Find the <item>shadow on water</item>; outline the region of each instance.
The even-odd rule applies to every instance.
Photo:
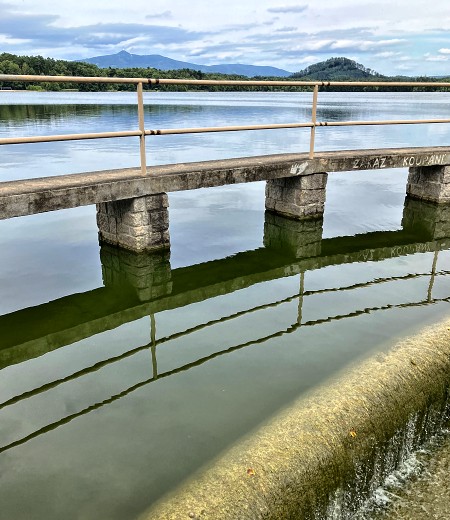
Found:
[[[150,316],[151,322],[150,342],[93,364],[62,378],[53,380],[0,403],[0,410],[47,391],[147,350],[151,351],[152,375],[122,391],[48,425],[0,448],[1,453],[109,404],[155,381],[186,371],[218,357],[289,334],[303,327],[309,327],[383,310],[429,305],[441,301],[450,301],[450,297],[432,298],[433,286],[436,278],[450,273],[437,271],[438,252],[450,248],[450,206],[436,205],[406,198],[401,230],[369,233],[348,237],[322,239],[322,220],[295,221],[266,212],[264,231],[264,247],[222,259],[171,270],[170,253],[136,254],[104,244],[100,248],[104,287],[1,316],[2,344],[0,352],[0,369],[29,360],[130,322]],[[255,339],[234,345],[165,371],[158,371],[157,347],[176,339],[261,311],[277,307],[289,302],[298,302],[298,318],[289,326]],[[254,285],[294,275],[300,275],[299,291],[287,297],[241,310],[156,339],[156,317],[158,313],[179,308],[244,289]],[[399,280],[405,280],[427,278],[427,289],[420,300],[393,304],[389,303],[313,320],[304,320],[301,315],[304,299],[318,294],[335,293],[343,294],[353,290]],[[429,272],[385,277],[349,285],[305,291],[304,273],[332,266],[364,262],[373,262],[424,252],[435,253]]]

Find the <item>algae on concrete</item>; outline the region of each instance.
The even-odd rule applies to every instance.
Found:
[[[348,514],[357,510],[367,497],[401,461],[408,451],[418,448],[427,436],[443,427],[448,419],[445,413],[450,377],[450,319],[397,344],[388,354],[367,360],[337,381],[298,400],[263,427],[240,442],[207,468],[200,472],[171,494],[163,498],[142,516],[141,520],[170,520],[191,518],[205,520],[305,519],[348,518]]]

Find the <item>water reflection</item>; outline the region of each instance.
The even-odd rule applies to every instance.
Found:
[[[24,362],[144,317],[150,316],[149,342],[98,362],[58,379],[54,379],[1,402],[0,411],[65,384],[146,351],[151,351],[150,377],[26,435],[2,445],[0,453],[11,449],[118,400],[153,382],[191,369],[218,357],[292,333],[304,327],[312,327],[377,311],[426,305],[450,300],[450,295],[433,298],[433,286],[437,277],[449,276],[450,272],[436,269],[439,252],[450,247],[450,206],[440,206],[406,198],[401,230],[327,239],[322,239],[322,220],[300,222],[265,213],[264,247],[219,260],[171,270],[169,253],[137,254],[102,244],[100,250],[104,287],[5,315],[0,318],[3,341],[0,357],[0,368]],[[165,370],[158,370],[157,347],[205,329],[211,329],[242,317],[276,308],[292,302],[297,304],[296,321],[273,332],[220,349],[214,346],[213,352]],[[238,309],[231,313],[157,338],[156,327],[158,313],[184,307],[278,279],[299,276],[299,291],[286,297]],[[389,276],[346,285],[312,290],[305,289],[305,273],[330,266],[378,261],[424,252],[434,253],[428,271]],[[330,305],[326,316],[312,320],[303,319],[303,307],[307,298],[334,293],[342,293],[392,282],[426,279],[426,288],[422,295],[414,293],[414,300],[391,302],[338,313]]]

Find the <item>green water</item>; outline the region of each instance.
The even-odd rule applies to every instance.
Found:
[[[294,222],[264,214],[264,183],[170,194],[171,255],[133,255],[98,243],[93,206],[0,222],[0,518],[11,519],[122,519],[133,518],[305,391],[322,384],[360,358],[390,348],[394,341],[448,315],[450,292],[450,224],[447,220],[448,210],[405,199],[406,169],[330,174],[324,220],[307,229]],[[2,94],[0,98],[0,135],[23,135],[135,128],[135,113],[127,93],[112,96],[63,94],[55,99],[46,94]],[[148,127],[192,126],[291,121],[306,117],[310,100],[305,94],[257,94],[167,94],[146,98]],[[137,158],[136,140],[27,145],[1,148],[0,176],[3,180],[133,165]],[[151,164],[306,150],[307,133],[289,131],[167,138],[147,143]],[[353,106],[344,95],[322,95],[322,119],[344,119],[441,117],[450,95],[358,95]],[[386,146],[448,144],[449,130],[429,125],[423,128],[334,130],[318,135],[318,149]],[[306,231],[312,238],[313,248],[298,248]]]

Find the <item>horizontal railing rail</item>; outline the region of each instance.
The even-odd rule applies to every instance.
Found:
[[[308,86],[312,87],[316,86],[383,86],[406,87],[450,87],[450,82],[391,81],[325,81],[311,80],[307,81],[293,80],[217,80],[191,79],[161,78],[135,78],[82,76],[57,76],[35,75],[22,75],[0,74],[0,82],[51,82],[74,83],[94,83],[127,84],[172,85],[227,86]]]
[[[365,81],[307,81],[285,80],[206,80],[155,78],[86,77],[68,76],[13,75],[0,74],[0,82],[22,82],[45,83],[51,82],[68,83],[128,84],[136,85],[137,95],[138,129],[125,131],[73,134],[23,137],[6,137],[0,138],[0,145],[5,145],[95,139],[133,137],[139,137],[140,143],[140,166],[142,173],[147,173],[145,141],[146,136],[165,135],[175,135],[199,133],[228,132],[283,129],[304,128],[310,128],[309,158],[314,158],[315,142],[315,132],[317,127],[337,127],[383,125],[428,124],[450,123],[450,119],[396,120],[342,121],[317,121],[318,94],[320,87],[363,87],[368,88],[383,87],[450,88],[450,82],[434,82]],[[145,129],[143,89],[144,85],[152,86],[165,85],[198,86],[270,87],[309,87],[313,89],[313,97],[311,107],[311,120],[304,122],[277,124],[245,125],[191,128],[156,129]]]

